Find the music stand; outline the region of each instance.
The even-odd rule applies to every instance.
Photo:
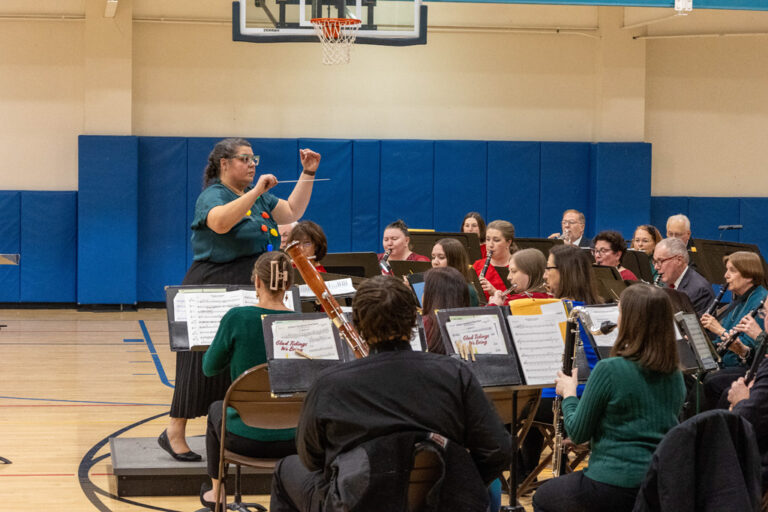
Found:
[[[413,252],[429,257],[431,256],[432,249],[436,242],[443,238],[452,238],[462,243],[466,250],[470,263],[475,261],[481,259],[480,241],[476,233],[446,232],[416,232],[412,231],[409,233]]]
[[[20,254],[0,254],[0,265],[18,265],[20,260]],[[0,456],[0,462],[4,464],[10,464],[13,462],[8,459]],[[0,330],[8,325],[3,324],[0,326]]]
[[[649,283],[653,283],[653,274],[652,274],[650,257],[645,252],[633,249],[628,249],[623,254],[621,262],[623,266],[631,271],[641,280]]]
[[[593,265],[593,270],[596,281],[598,292],[605,302],[616,302],[626,286],[623,279],[617,269],[613,267],[597,265]]]
[[[330,273],[366,278],[375,276],[381,274],[376,253],[370,252],[350,252],[348,253],[329,253],[322,259],[321,263],[326,270]]]
[[[396,261],[390,260],[389,264],[395,276],[401,277],[402,276],[407,276],[411,274],[422,273],[432,268],[431,262],[400,260]]]
[[[521,249],[532,248],[537,249],[543,253],[547,258],[550,250],[555,246],[564,244],[564,241],[560,239],[536,238],[515,238],[515,244]]]
[[[688,253],[692,258],[693,265],[710,283],[722,285],[725,283],[724,272],[725,274],[725,266],[722,258],[735,252],[740,251],[752,252],[758,254],[763,265],[764,271],[768,274],[768,266],[763,258],[757,245],[727,241],[718,240],[692,239],[695,250]]]

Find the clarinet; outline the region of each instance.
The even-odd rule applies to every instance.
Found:
[[[722,342],[717,345],[716,349],[719,356],[722,357],[726,354],[728,350],[733,343],[738,337],[740,333],[738,332],[734,332],[722,341]],[[749,312],[746,316],[756,317],[759,311],[763,306],[768,296],[762,300],[760,304]]]
[[[724,295],[728,289],[728,283],[725,284],[721,289],[711,305],[709,306],[704,314],[712,315],[715,311],[720,305]]]
[[[482,269],[479,275],[479,278],[484,278],[487,270],[490,264],[493,252],[494,251],[488,250],[486,260]]]
[[[389,258],[392,251],[386,250],[382,258],[379,263],[382,275],[393,275],[392,267],[387,263]]]
[[[573,308],[569,315],[567,320],[565,344],[563,356],[562,372],[570,377],[573,367],[579,333],[579,324],[577,318],[583,308],[577,306]],[[553,463],[552,470],[554,478],[559,476],[563,451],[562,445],[564,436],[564,426],[561,405],[562,407],[562,396],[556,395],[553,401],[554,432],[554,440],[552,462]]]
[[[744,381],[747,386],[754,378],[758,368],[765,356],[766,352],[768,348],[768,344],[766,344],[766,336],[760,343],[756,348],[754,352],[754,357],[751,365],[744,377]]]
[[[324,310],[352,350],[356,358],[368,357],[369,350],[367,344],[353,326],[348,322],[337,301],[328,289],[320,275],[301,250],[299,241],[294,241],[287,246],[285,251],[292,259],[298,271],[317,298]]]
[[[665,286],[661,283],[662,274],[658,272],[652,283],[654,286],[662,288]]]

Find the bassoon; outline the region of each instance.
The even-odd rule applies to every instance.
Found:
[[[302,252],[299,241],[294,241],[285,248],[285,252],[289,255],[305,282],[313,292],[323,308],[352,350],[356,358],[367,357],[369,352],[367,344],[353,326],[347,320],[340,306],[328,289],[324,281],[316,269]]]

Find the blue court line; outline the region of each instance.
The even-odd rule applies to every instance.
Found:
[[[143,343],[144,341],[144,339],[124,339],[123,342],[126,343]]]
[[[123,405],[146,406],[162,406],[167,407],[171,404],[145,403],[123,402],[92,401],[82,400],[68,400],[64,399],[42,398],[21,397],[5,396],[0,396],[0,399],[20,400],[41,401],[76,403],[107,405]]]
[[[159,378],[163,384],[174,389],[176,387],[169,382],[150,336],[143,320],[139,320],[140,326],[147,344],[147,346],[155,364]]]

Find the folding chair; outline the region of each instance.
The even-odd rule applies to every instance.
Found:
[[[275,465],[280,459],[255,458],[231,452],[225,448],[227,412],[228,407],[234,408],[247,426],[265,429],[278,429],[297,427],[302,406],[303,397],[274,397],[271,393],[267,364],[261,364],[246,371],[233,382],[226,393],[223,403],[219,473],[221,480],[220,490],[216,499],[216,512],[220,512],[223,505],[228,510],[248,512],[250,507],[266,512],[265,508],[255,503],[243,503],[241,489],[241,466],[245,466],[260,469],[274,470]],[[226,493],[220,491],[224,488],[229,463],[236,466],[234,502],[226,507]]]

